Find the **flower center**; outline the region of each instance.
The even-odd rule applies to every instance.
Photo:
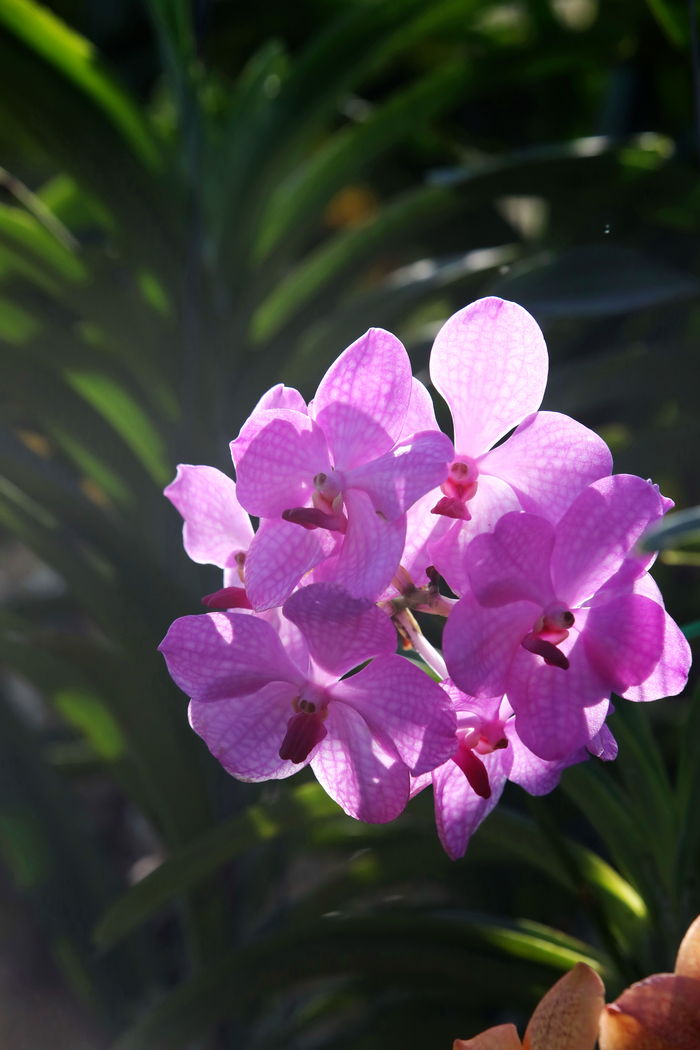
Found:
[[[561,603],[555,602],[546,608],[533,626],[532,631],[525,635],[521,643],[524,648],[530,652],[541,657],[547,665],[557,667],[566,671],[570,665],[568,658],[561,651],[558,647],[569,635],[569,629],[574,625],[575,619],[574,614]]]
[[[457,729],[457,749],[451,758],[462,771],[476,794],[485,799],[491,798],[491,791],[487,768],[480,757],[509,746],[505,736],[503,722],[499,719],[488,721],[479,719],[475,725]]]
[[[308,699],[297,695],[292,702],[292,707],[295,712],[288,721],[286,733],[279,751],[280,758],[295,763],[305,762],[313,748],[325,738],[327,731],[324,725],[327,715],[327,702],[321,698]]]
[[[282,514],[283,519],[298,524],[307,529],[323,528],[342,533],[347,530],[347,518],[344,512],[344,505],[342,493],[342,476],[333,469],[330,473],[320,472],[313,477],[314,488],[311,507],[298,507],[285,510]]]
[[[444,495],[432,509],[431,513],[462,520],[470,520],[471,516],[467,504],[477,492],[479,471],[475,460],[467,456],[459,456],[450,465],[447,480],[439,487]]]

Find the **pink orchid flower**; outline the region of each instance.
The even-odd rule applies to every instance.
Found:
[[[210,608],[249,608],[250,604],[243,585],[246,554],[254,533],[250,518],[238,502],[235,482],[216,468],[203,465],[180,464],[177,468],[176,478],[164,489],[164,494],[176,508],[183,518],[183,544],[186,552],[195,563],[219,566],[223,571],[223,588],[202,600]]]
[[[283,603],[305,573],[323,563],[313,578],[337,581],[355,595],[375,598],[386,588],[398,565],[405,542],[406,511],[424,493],[444,481],[453,452],[451,441],[437,430],[405,435],[405,421],[414,414],[411,408],[414,387],[409,359],[402,344],[389,332],[373,328],[342,353],[327,372],[308,408],[297,391],[277,386],[265,396],[231,445],[237,476],[237,494],[243,508],[263,520],[250,546],[246,567],[246,587],[254,608],[263,610]]]
[[[547,381],[548,353],[540,328],[528,312],[516,304],[492,296],[472,303],[448,319],[436,336],[430,359],[430,380],[449,406],[453,418],[455,455],[446,480],[413,510],[410,532],[423,536],[422,565],[434,564],[458,595],[466,589],[460,573],[464,548],[476,534],[492,529],[500,516],[510,511],[525,509],[556,521],[583,487],[612,472],[611,454],[602,439],[574,419],[555,412],[538,412]],[[417,565],[409,569],[417,583],[421,579]],[[412,544],[409,560],[416,559],[416,541],[409,539]],[[515,427],[507,441],[497,444]]]
[[[587,749],[578,749],[564,760],[548,761],[533,754],[520,740],[512,709],[504,696],[480,699],[466,695],[448,680],[442,684],[451,699],[456,716],[457,727],[454,751],[448,760],[428,774],[413,780],[412,796],[432,783],[437,831],[442,846],[451,859],[458,859],[465,854],[471,836],[496,806],[508,780],[517,783],[531,795],[542,795],[551,791],[558,783],[564,768],[589,757]],[[615,749],[611,734],[606,730],[606,757],[614,757]]]
[[[172,625],[160,647],[174,680],[190,698],[190,723],[229,773],[241,780],[256,781],[285,778],[309,763],[326,792],[350,815],[364,821],[380,823],[394,819],[404,808],[409,798],[410,773],[419,775],[442,763],[454,748],[455,719],[445,692],[416,666],[394,653],[397,638],[389,618],[368,601],[351,597],[340,586],[322,583],[301,588],[285,602],[279,633],[265,619],[246,612],[220,612],[180,618]],[[348,677],[342,677],[369,659],[368,665]]]
[[[667,505],[654,485],[634,476],[618,475],[597,481],[582,491],[557,525],[529,513],[509,513],[499,520],[493,532],[476,537],[466,551],[464,570],[472,589],[452,609],[443,637],[445,659],[452,679],[466,692],[483,698],[506,693],[517,718],[519,735],[528,748],[543,759],[559,760],[595,739],[607,716],[612,692],[631,700],[650,700],[677,694],[686,684],[691,652],[679,628],[666,612],[657,589],[644,570],[645,561],[634,556],[635,545],[646,528],[661,516]]]

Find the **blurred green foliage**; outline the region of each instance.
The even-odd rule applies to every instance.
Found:
[[[0,613],[0,655],[8,670],[0,710],[0,858],[31,907],[56,964],[121,1050],[208,1048],[437,1048],[497,1021],[525,1015],[556,972],[583,958],[604,973],[610,995],[634,978],[669,967],[681,932],[700,907],[698,808],[700,801],[700,704],[676,699],[647,710],[621,704],[615,723],[622,754],[615,768],[573,768],[553,797],[529,800],[515,792],[479,832],[464,861],[453,865],[441,854],[424,795],[392,827],[353,824],[308,780],[258,787],[227,779],[187,727],[185,701],[168,679],[155,648],[173,617],[199,609],[198,596],[217,586],[216,575],[188,563],[181,549],[179,519],[160,494],[179,461],[229,466],[226,447],[258,396],[280,378],[311,391],[327,362],[371,324],[394,328],[406,340],[419,373],[440,319],[480,294],[497,293],[524,303],[546,328],[553,361],[547,404],[598,428],[614,449],[617,469],[653,476],[682,506],[698,503],[699,147],[694,130],[691,35],[681,4],[585,0],[351,0],[319,0],[246,9],[229,2],[0,0],[0,332],[3,360],[0,443],[0,526],[58,574],[54,589],[9,588]],[[697,629],[699,555],[675,539],[661,568],[672,613]],[[46,706],[38,726],[12,700],[14,675],[36,688]],[[104,791],[122,814],[115,828],[93,804]],[[145,853],[153,871],[127,889],[129,871]]]

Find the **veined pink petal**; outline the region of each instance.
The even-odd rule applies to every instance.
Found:
[[[516,783],[531,795],[537,796],[546,794],[553,790],[558,784],[564,769],[573,764],[586,760],[589,756],[585,748],[580,748],[561,760],[549,761],[541,758],[528,749],[520,739],[517,729],[517,718],[506,725],[506,733],[512,754],[512,765],[508,774],[508,779]]]
[[[453,608],[446,622],[443,635],[443,652],[451,678],[462,691],[478,697],[502,696],[506,692],[512,663],[520,649],[521,640],[527,633],[540,613],[540,607],[528,601],[519,601],[499,608],[483,608],[468,592]]]
[[[543,608],[554,599],[550,574],[550,561],[554,540],[554,527],[545,519],[533,514],[516,512],[504,515],[497,523],[493,532],[477,535],[466,550],[467,569],[474,596],[481,605],[493,607],[520,600],[530,600]]]
[[[385,745],[374,736],[360,714],[346,704],[330,703],[328,709],[327,727],[328,735],[318,746],[311,759],[311,766],[318,780],[330,796],[352,817],[370,823],[384,823],[394,819],[405,809],[409,793],[409,772],[390,745]]]
[[[432,543],[437,543],[454,524],[454,520],[441,515],[432,514],[431,511],[441,496],[440,489],[433,489],[414,503],[407,513],[406,534],[406,541],[400,561],[417,587],[422,586],[428,582],[425,569],[434,563],[430,552]]]
[[[594,482],[580,493],[558,524],[552,559],[552,580],[556,596],[574,608],[593,596],[620,568],[645,529],[662,514],[662,499],[657,488],[649,482],[633,475],[614,475]]]
[[[538,409],[545,389],[548,369],[548,358],[543,336],[533,317],[517,304],[492,297],[473,303],[449,318],[436,337],[431,354],[430,373],[433,384],[449,405],[454,419],[456,453],[479,457],[526,416]]]
[[[550,761],[565,761],[571,753],[588,744],[599,732],[609,711],[610,685],[602,680],[588,660],[580,637],[573,632],[560,646],[570,660],[568,670],[549,666],[537,657],[520,648],[512,664],[508,685],[508,699],[515,712],[519,736],[525,746],[537,756]]]
[[[236,440],[231,445],[237,474],[237,491],[239,502],[252,514],[262,517],[279,517],[284,510],[305,505],[314,490],[313,478],[319,473],[331,471],[328,448],[322,431],[312,420],[298,412],[280,409],[261,412],[250,421],[259,428],[241,457]]]
[[[604,724],[600,730],[591,740],[587,746],[587,751],[591,754],[603,761],[613,761],[617,758],[618,750],[618,745],[616,740],[609,728]]]
[[[431,561],[457,595],[468,593],[471,589],[467,567],[466,550],[476,535],[495,530],[497,523],[504,514],[521,510],[517,495],[508,484],[494,477],[484,475],[479,478],[477,494],[467,503],[472,517],[470,521],[450,522],[451,526],[441,535],[435,534],[427,543]]]
[[[687,640],[674,620],[664,609],[662,650],[660,658],[651,674],[639,685],[628,688],[622,695],[628,700],[645,702],[677,695],[686,687],[692,657],[691,650]],[[634,593],[647,597],[663,609],[663,599],[656,583],[648,573],[643,573],[634,584]]]
[[[265,393],[261,398],[242,427],[237,438],[230,442],[230,449],[235,466],[241,460],[251,442],[275,414],[279,410],[286,410],[308,415],[306,403],[299,392],[282,384],[277,384]]]
[[[245,612],[216,612],[207,614],[182,617],[174,622],[158,648],[163,653],[171,676],[176,683],[190,698],[208,702],[242,696],[257,691],[272,681],[298,683],[303,679],[300,672],[290,661],[274,629],[264,620]]]
[[[345,503],[348,519],[348,526],[335,555],[322,563],[314,573],[314,579],[319,582],[329,581],[338,583],[354,596],[375,599],[387,588],[398,567],[405,540],[406,521],[404,517],[392,522],[385,520],[376,512],[368,495],[357,489],[349,489],[345,494]]]
[[[241,780],[254,782],[288,777],[300,769],[301,765],[280,759],[279,752],[289,719],[293,714],[292,703],[296,687],[288,683],[273,682],[252,695],[212,702],[191,701],[189,709],[190,724],[207,745],[208,749],[230,774]]]
[[[388,451],[399,437],[407,412],[411,396],[411,366],[406,350],[397,338],[383,329],[372,329],[348,347],[330,367],[323,378],[309,410],[326,435],[335,468],[343,470],[351,469]]]
[[[186,552],[193,561],[202,564],[212,564],[223,568],[230,564],[235,553],[247,550],[253,535],[253,529],[248,515],[239,504],[234,481],[217,469],[209,466],[182,464],[177,467],[176,477],[164,491],[164,495],[169,499],[184,518],[183,533],[183,542]]]
[[[307,530],[299,525],[280,519],[263,520],[251,543],[246,560],[245,569],[246,590],[251,604],[258,610],[269,609],[284,603],[303,575],[329,555],[340,544],[339,535],[323,529]]]
[[[451,859],[456,860],[464,855],[471,836],[497,804],[504,789],[511,757],[504,748],[482,758],[487,768],[491,794],[486,800],[475,793],[461,769],[450,759],[433,772],[435,818],[439,839],[445,851]]]
[[[308,585],[290,596],[282,611],[302,631],[312,657],[316,664],[339,677],[369,659],[384,654],[393,654],[396,648],[396,632],[389,618],[367,599],[351,597],[344,588],[332,583],[320,583]]]
[[[416,433],[426,430],[431,431],[439,431],[431,395],[423,383],[415,377],[411,378],[411,393],[408,410],[398,440],[402,441]]]
[[[389,521],[393,521],[406,513],[416,500],[443,482],[447,476],[448,468],[454,452],[451,441],[443,434],[437,431],[425,431],[414,435],[396,446],[389,452],[366,464],[346,473],[346,482],[348,487],[362,490],[370,496],[375,510]]]
[[[524,509],[543,516],[554,522],[558,521],[581,490],[592,482],[609,475],[612,470],[612,456],[604,441],[591,430],[565,415],[553,412],[537,412],[524,420],[506,441],[479,459],[479,471],[492,474],[508,482],[516,492]]]
[[[583,645],[589,660],[602,679],[608,682],[611,690],[622,696],[630,687],[638,686],[647,680],[657,665],[662,655],[665,625],[665,613],[662,607],[650,599],[640,595],[632,594],[615,598],[605,604],[597,605],[587,612],[585,628],[582,632]]]
[[[455,747],[455,717],[445,692],[420,669],[401,656],[380,656],[356,674],[338,683],[332,690],[334,700],[350,706],[361,715],[373,734],[382,739],[390,739],[403,762],[416,776],[433,769],[450,757]]]
[[[276,409],[288,409],[307,414],[307,407],[303,397],[295,388],[279,383],[272,387],[262,396],[251,414],[252,417],[261,411]]]

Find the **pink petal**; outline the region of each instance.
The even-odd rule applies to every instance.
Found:
[[[314,580],[335,582],[343,586],[352,596],[376,599],[386,589],[395,573],[404,547],[406,523],[405,517],[393,522],[386,521],[376,512],[368,495],[358,489],[349,489],[345,494],[345,503],[348,519],[348,526],[335,555],[327,559],[314,573]]]
[[[231,446],[237,473],[237,490],[239,501],[252,514],[262,517],[279,517],[284,510],[305,505],[314,490],[313,480],[316,474],[330,471],[328,452],[323,432],[312,420],[298,412],[285,410],[259,412],[251,421],[259,429],[241,456],[236,440]]]
[[[608,682],[610,689],[622,696],[630,687],[638,686],[648,679],[661,657],[664,637],[665,615],[663,608],[649,598],[632,594],[615,598],[605,604],[597,605],[588,611],[582,637],[587,657],[602,679]]]
[[[340,586],[330,583],[320,583],[307,586],[293,594],[286,602],[283,609],[284,616],[294,622],[303,634],[312,657],[316,664],[340,678],[343,674],[376,655],[394,653],[396,646],[396,633],[389,617],[366,599],[352,597]]]
[[[538,409],[546,386],[548,358],[543,336],[535,320],[519,305],[490,296],[475,302],[452,316],[438,333],[431,353],[430,372],[433,384],[446,400],[453,414],[456,453],[479,457],[526,416]]]
[[[186,552],[193,561],[202,564],[212,564],[223,568],[231,564],[236,553],[246,551],[251,540],[253,532],[249,517],[239,504],[234,481],[218,470],[210,466],[181,464],[177,468],[176,477],[164,491],[165,496],[169,499],[184,518],[183,541]]]
[[[307,414],[307,407],[303,397],[296,389],[279,383],[268,390],[261,398],[250,415],[253,416],[262,410],[281,409],[288,409]]]
[[[443,652],[451,678],[462,691],[474,696],[483,697],[501,696],[506,692],[512,663],[520,648],[520,643],[540,613],[539,607],[528,601],[521,601],[497,608],[483,608],[469,592],[453,608],[446,622],[443,635]]]
[[[435,536],[427,543],[432,562],[454,592],[459,595],[464,594],[471,590],[467,567],[466,550],[476,535],[494,530],[498,521],[505,513],[521,510],[517,496],[509,485],[495,477],[480,476],[477,493],[467,504],[472,517],[470,521],[464,522],[457,521],[440,537]]]
[[[544,607],[554,599],[550,575],[550,561],[554,540],[554,528],[546,519],[532,514],[515,512],[504,515],[497,523],[494,532],[478,535],[467,548],[466,557],[469,578],[474,595],[480,604],[486,606],[500,606],[514,601],[528,600]]]
[[[555,522],[561,517],[581,490],[590,483],[610,474],[612,470],[612,457],[604,441],[592,431],[567,416],[552,412],[539,412],[526,418],[505,442],[482,457],[479,462],[479,471],[497,476],[510,484],[519,496],[523,508],[546,517]]]
[[[512,765],[507,778],[516,783],[531,795],[537,796],[546,794],[553,790],[558,784],[564,769],[573,764],[588,759],[588,752],[583,748],[578,749],[562,760],[548,761],[531,752],[520,739],[517,729],[517,719],[507,725],[506,732],[512,753]]]
[[[301,765],[280,759],[279,752],[289,719],[293,715],[292,701],[296,691],[294,685],[276,682],[267,685],[253,695],[210,702],[191,701],[189,709],[190,725],[206,743],[210,751],[230,774],[240,780],[255,782],[288,777],[300,769]]]
[[[451,441],[439,431],[424,431],[397,445],[388,453],[346,474],[347,487],[363,490],[371,497],[375,510],[388,520],[393,521],[405,513],[423,495],[441,484],[447,477],[448,467],[454,452]]]
[[[304,574],[324,559],[338,544],[338,536],[321,529],[308,531],[299,525],[279,519],[269,519],[262,522],[249,548],[245,566],[246,591],[253,607],[258,610],[266,610],[283,604]]]
[[[433,564],[431,545],[438,542],[454,524],[454,520],[441,515],[431,514],[432,509],[442,495],[439,489],[433,489],[414,503],[407,513],[406,542],[400,561],[417,587],[427,584],[426,568]]]
[[[325,433],[336,469],[351,469],[390,450],[401,432],[411,397],[411,366],[406,350],[397,338],[383,329],[372,329],[347,348],[331,366],[323,378],[309,410]]]
[[[507,778],[506,767],[510,764],[504,750],[483,757],[488,771],[491,794],[489,799],[482,798],[473,791],[465,775],[453,761],[448,761],[433,773],[435,817],[439,839],[445,851],[451,859],[455,860],[463,856],[471,836],[497,804],[501,796]]]
[[[269,421],[270,413],[274,415],[278,409],[299,412],[303,415],[307,415],[307,406],[300,393],[293,388],[286,387],[282,384],[277,384],[265,393],[261,398],[242,427],[237,438],[229,444],[234,464],[238,463],[242,458],[252,440]]]
[[[618,745],[616,740],[609,728],[604,724],[600,730],[591,740],[587,746],[588,752],[603,761],[613,761],[617,758],[618,752]]]
[[[365,721],[355,710],[343,703],[330,703],[328,709],[327,727],[328,735],[318,746],[311,759],[311,766],[318,780],[330,796],[352,817],[370,823],[384,823],[396,818],[406,806],[409,793],[409,773],[392,748],[381,743],[371,732]]]
[[[609,711],[610,686],[599,677],[588,661],[580,638],[574,633],[559,647],[566,651],[570,664],[567,670],[546,665],[541,659],[521,649],[513,661],[508,688],[508,699],[516,714],[518,734],[524,745],[537,756],[550,761],[565,761],[572,753],[588,744],[599,732]]]
[[[207,702],[241,696],[257,691],[272,681],[298,683],[303,679],[300,672],[290,661],[275,631],[266,621],[244,612],[218,612],[184,617],[174,622],[158,648],[164,655],[171,677],[189,697]]]
[[[390,738],[405,765],[416,775],[432,770],[447,759],[455,749],[455,717],[446,694],[430,677],[409,661],[398,655],[378,657],[361,671],[338,683],[332,690],[334,699],[350,706],[362,716],[373,734],[381,739]]]
[[[400,441],[424,430],[439,431],[431,396],[428,390],[418,378],[412,376],[411,383],[411,393],[408,410],[398,440]]]
[[[557,597],[573,608],[590,598],[618,571],[648,525],[660,517],[662,510],[662,499],[656,487],[640,478],[632,475],[615,475],[595,482],[582,491],[558,524],[552,559],[552,580]]]

